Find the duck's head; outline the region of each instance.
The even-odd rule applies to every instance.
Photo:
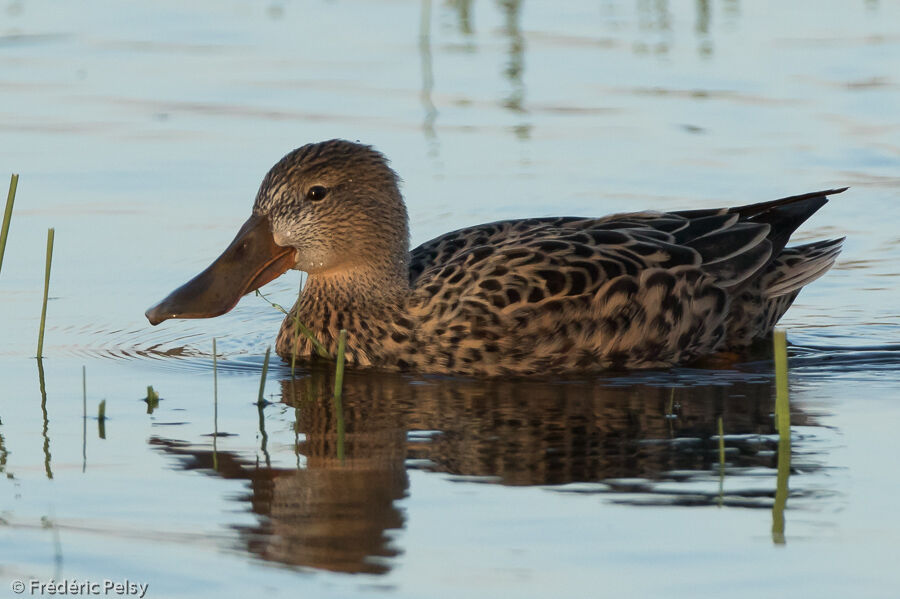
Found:
[[[147,319],[154,325],[171,318],[202,318],[218,316],[232,309],[243,295],[254,291],[292,268],[323,277],[337,275],[351,278],[357,273],[407,277],[408,266],[408,231],[406,210],[398,186],[398,178],[383,155],[368,146],[343,140],[330,140],[301,147],[289,153],[270,169],[260,187],[250,217],[224,252],[206,269],[146,312]]]

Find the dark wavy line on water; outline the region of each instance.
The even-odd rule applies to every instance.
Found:
[[[213,372],[213,361],[210,353],[201,351],[191,346],[171,347],[167,349],[131,347],[106,348],[82,346],[61,346],[57,348],[70,356],[88,359],[119,360],[133,361],[140,360],[145,361],[148,367],[180,372]],[[248,354],[218,358],[217,369],[222,372],[260,374],[263,366],[263,355]],[[277,372],[282,368],[289,368],[281,364],[281,359],[274,355],[269,367],[270,372]]]
[[[212,372],[211,335],[195,331],[183,333],[180,337],[163,339],[164,335],[151,335],[149,340],[146,330],[120,330],[114,332],[119,342],[109,347],[107,338],[97,339],[97,344],[59,344],[55,349],[72,356],[113,360],[144,360],[150,367],[183,372]],[[789,365],[791,372],[799,374],[853,377],[879,375],[900,370],[900,344],[837,346],[803,344],[789,346]],[[663,386],[728,385],[738,382],[762,382],[771,378],[774,371],[772,360],[767,358],[736,364],[731,368],[718,370],[682,367],[670,369],[616,373],[586,378],[611,386],[624,386],[638,384]],[[258,374],[262,371],[264,348],[268,345],[261,336],[234,335],[219,338],[219,369],[224,373],[247,373]],[[273,375],[289,373],[289,367],[273,353],[270,365]],[[585,381],[585,376],[560,380],[561,384]],[[425,380],[450,378],[437,376],[413,377]],[[101,336],[111,336],[110,331]]]
[[[853,367],[853,370],[875,370],[900,367],[900,344],[887,344],[876,346],[819,346],[807,345],[791,347],[789,364],[791,368],[812,369],[842,367]]]

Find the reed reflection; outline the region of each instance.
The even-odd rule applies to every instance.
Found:
[[[450,8],[456,12],[457,16],[458,29],[464,36],[470,36],[475,32],[472,23],[472,0],[448,0],[446,4]]]
[[[508,40],[507,61],[503,71],[504,76],[510,84],[510,90],[502,102],[505,108],[519,114],[525,114],[525,87],[524,80],[526,43],[520,25],[522,5],[521,0],[500,0],[499,6],[504,16],[504,24],[503,31]],[[522,140],[527,140],[530,135],[532,126],[525,118],[513,128],[515,135]]]
[[[8,456],[8,451],[5,445],[5,440],[2,434],[0,434],[0,474],[6,473],[7,462]],[[0,425],[2,425],[1,421]]]
[[[638,384],[618,387],[595,383],[472,383],[464,384],[437,384],[425,389],[418,387],[403,418],[407,429],[440,431],[430,442],[411,448],[410,456],[428,460],[430,470],[468,476],[486,476],[508,485],[557,485],[578,482],[600,482],[618,479],[642,479],[649,481],[670,478],[672,472],[694,471],[711,476],[717,465],[717,419],[720,415],[729,436],[729,466],[775,465],[769,451],[776,446],[774,438],[734,439],[734,435],[768,435],[774,432],[771,416],[773,401],[770,383],[749,383],[738,386],[704,386],[673,388]]]
[[[47,396],[42,358],[38,355],[37,359],[37,363],[39,379],[39,387],[41,396],[42,428],[44,462],[45,474],[48,479],[52,479],[53,475],[51,461],[52,455],[50,450],[49,423],[47,404]]]
[[[710,33],[711,9],[709,0],[697,0],[696,19],[695,29],[698,39],[698,51],[701,56],[707,57],[712,55],[713,49],[712,41]]]
[[[439,154],[439,143],[435,125],[438,114],[437,109],[432,98],[434,87],[433,62],[431,47],[431,0],[422,0],[418,48],[420,56],[422,81],[421,85],[420,98],[424,114],[422,129],[428,145],[428,155],[433,158]]]

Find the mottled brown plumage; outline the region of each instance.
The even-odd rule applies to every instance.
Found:
[[[824,274],[840,251],[841,238],[784,249],[792,232],[841,188],[747,206],[675,212],[640,212],[596,218],[564,217],[500,221],[450,232],[409,251],[406,209],[387,159],[370,147],[338,139],[300,147],[286,156],[265,177],[254,205],[254,219],[268,219],[276,245],[295,248],[295,267],[310,274],[306,286],[278,334],[277,351],[283,357],[312,358],[315,349],[305,337],[295,335],[294,316],[311,329],[330,352],[335,353],[339,329],[349,330],[348,363],[355,366],[434,373],[482,376],[588,373],[614,368],[664,367],[689,362],[721,350],[738,351],[767,335],[804,285]],[[150,320],[210,314],[179,314],[171,308],[163,317],[158,306]]]
[[[552,218],[505,221],[466,228],[438,237],[406,254],[407,219],[394,174],[374,149],[347,142],[334,141],[302,147],[278,163],[264,181],[255,209],[272,215],[277,241],[285,228],[297,232],[291,241],[303,256],[310,244],[331,246],[332,268],[306,267],[301,256],[298,267],[311,273],[306,287],[293,311],[333,353],[340,328],[350,331],[349,362],[362,366],[469,375],[515,375],[593,372],[616,367],[662,367],[688,362],[720,349],[739,350],[769,332],[803,285],[825,272],[840,249],[840,239],[782,251],[792,230],[824,203],[824,192],[754,207],[674,213],[647,212],[598,218]],[[281,356],[314,354],[306,338],[295,338],[291,316],[283,324],[276,349]],[[314,204],[304,199],[303,189],[320,181],[332,195]],[[796,283],[775,287],[794,277]]]

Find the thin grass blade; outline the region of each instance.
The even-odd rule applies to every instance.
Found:
[[[19,174],[12,174],[10,182],[7,200],[2,223],[2,227],[0,227],[0,270],[2,270],[2,266],[12,213],[17,187]]]
[[[45,271],[44,290],[37,351],[37,357],[40,359],[42,355],[46,316],[50,276],[54,241],[54,228],[48,229],[46,260]]]

